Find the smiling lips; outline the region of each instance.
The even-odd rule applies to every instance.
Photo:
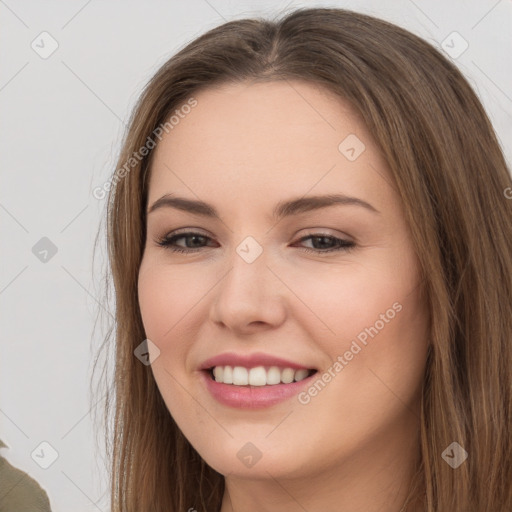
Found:
[[[261,353],[246,355],[238,355],[234,353],[225,353],[209,359],[201,365],[205,386],[215,399],[225,405],[238,408],[261,408],[276,404],[298,393],[303,386],[317,370],[288,360]]]
[[[298,382],[308,377],[315,370],[301,369],[296,370],[290,367],[280,368],[276,366],[267,367],[261,366],[250,368],[239,366],[234,367],[228,365],[224,366],[215,366],[212,370],[212,376],[216,382],[238,386],[247,386],[245,385],[255,386],[276,385],[281,383],[286,384],[294,382]]]

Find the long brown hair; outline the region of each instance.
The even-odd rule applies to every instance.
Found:
[[[340,9],[303,7],[277,20],[247,19],[228,22],[198,37],[166,62],[147,85],[131,117],[108,198],[107,233],[108,256],[115,295],[115,323],[103,347],[115,347],[115,370],[106,401],[106,418],[111,420],[112,438],[108,437],[113,512],[177,512],[193,508],[200,512],[220,511],[225,478],[207,465],[183,435],[165,406],[150,369],[133,356],[135,348],[146,338],[138,304],[137,279],[145,242],[147,188],[152,153],[127,163],[179,106],[187,103],[199,90],[225,83],[251,81],[302,80],[322,85],[350,103],[361,115],[387,161],[400,196],[419,259],[427,293],[431,323],[429,351],[421,405],[421,461],[410,499],[419,488],[426,512],[503,512],[512,510],[512,222],[511,178],[490,122],[479,100],[458,69],[443,55],[420,38],[383,20]],[[442,459],[443,451],[455,441],[469,453],[467,460],[455,470]]]

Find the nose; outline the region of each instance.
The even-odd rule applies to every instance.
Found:
[[[230,260],[230,268],[215,288],[215,293],[210,312],[210,320],[219,325],[230,330],[239,335],[257,332],[267,329],[279,327],[286,319],[286,288],[276,275],[275,271],[271,270],[264,250],[258,258],[250,263],[245,260],[234,250]]]

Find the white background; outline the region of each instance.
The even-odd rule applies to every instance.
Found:
[[[438,46],[455,30],[470,44],[467,50],[455,60],[481,98],[493,122],[509,162],[512,154],[512,2],[508,0],[437,0],[351,1],[323,2],[192,0],[185,2],[88,0],[56,1],[0,0],[1,29],[0,34],[0,139],[1,169],[0,210],[2,255],[0,281],[1,342],[0,365],[0,438],[10,446],[1,452],[10,462],[36,478],[49,494],[54,512],[107,511],[108,498],[101,449],[96,448],[91,410],[104,406],[100,396],[89,396],[93,355],[102,336],[92,329],[101,298],[99,283],[101,276],[92,272],[93,245],[105,202],[94,198],[91,190],[105,183],[113,171],[126,121],[142,87],[163,62],[185,44],[210,28],[235,18],[270,15],[297,6],[338,6],[368,13],[403,26]],[[48,469],[39,468],[30,455],[43,440],[49,443],[60,455]],[[58,48],[48,59],[42,59],[30,45],[45,30],[58,42]],[[32,248],[42,237],[48,237],[59,251],[44,264],[32,253]]]

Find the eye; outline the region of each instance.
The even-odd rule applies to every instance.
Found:
[[[187,253],[197,252],[205,246],[212,238],[197,232],[185,232],[169,236],[168,235],[156,241],[158,245],[174,252]],[[336,251],[343,251],[347,252],[355,247],[355,243],[351,241],[320,233],[306,236],[301,238],[297,243],[299,243],[311,240],[313,248],[302,247],[305,252],[312,252],[316,254],[321,254]],[[186,240],[185,247],[177,245],[177,242],[182,239]]]
[[[298,242],[303,242],[310,239],[314,248],[303,248],[304,251],[319,254],[327,253],[335,251],[343,251],[347,252],[356,247],[354,242],[329,235],[323,234],[313,234],[301,238]]]
[[[197,250],[201,248],[201,244],[208,240],[213,240],[209,237],[198,232],[187,232],[178,234],[170,236],[166,236],[158,240],[157,239],[157,244],[174,252],[180,252],[184,253],[197,252]],[[185,247],[176,246],[176,242],[181,239],[189,241],[185,243]]]

